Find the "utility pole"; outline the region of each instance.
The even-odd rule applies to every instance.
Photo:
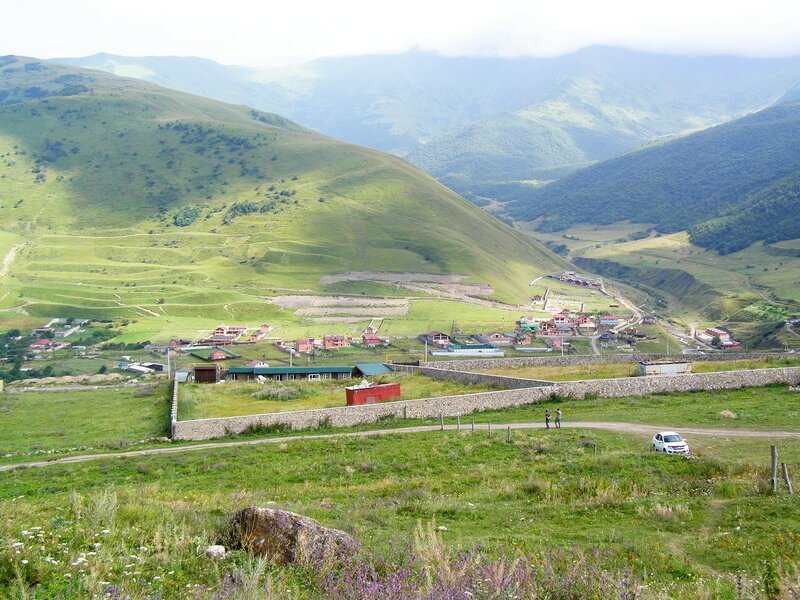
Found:
[[[428,360],[428,342],[426,337],[425,342],[424,356],[424,360],[427,364]]]
[[[167,375],[169,379],[171,376],[171,369],[170,358],[171,350],[168,346],[166,353],[167,359]]]

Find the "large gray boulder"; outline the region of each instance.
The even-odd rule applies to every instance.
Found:
[[[357,544],[354,539],[343,531],[325,527],[315,520],[296,513],[275,509],[251,506],[240,510],[233,518],[230,543],[233,547],[241,548],[282,565],[293,564],[311,565],[319,562],[340,561],[352,555],[357,550]]]

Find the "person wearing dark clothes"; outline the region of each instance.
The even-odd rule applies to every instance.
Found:
[[[546,428],[548,429],[550,428],[550,424],[551,414],[549,410],[546,410],[545,415],[545,420]]]
[[[555,425],[556,429],[561,427],[561,421],[562,413],[560,409],[561,408],[557,408],[555,418]]]

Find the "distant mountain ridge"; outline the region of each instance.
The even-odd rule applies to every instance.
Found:
[[[305,126],[340,139],[405,156],[454,189],[470,196],[493,195],[493,187],[519,181],[555,179],[584,166],[618,155],[659,138],[715,125],[772,104],[800,83],[800,58],[758,59],[718,56],[693,58],[643,53],[604,47],[593,47],[555,58],[446,57],[418,51],[395,55],[319,59],[293,67],[260,70],[226,66],[196,58],[156,57],[132,58],[103,54],[82,58],[58,59],[66,63],[142,78],[168,87],[282,114]]]
[[[509,214],[519,220],[539,220],[539,229],[556,231],[577,223],[609,224],[621,221],[652,223],[658,232],[672,232],[688,229],[692,243],[724,253],[740,250],[757,241],[776,242],[800,237],[800,121],[800,101],[783,101],[774,106],[731,122],[597,164],[538,189],[518,187],[508,195],[515,198],[506,205]]]

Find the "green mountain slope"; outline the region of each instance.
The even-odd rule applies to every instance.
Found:
[[[396,55],[325,58],[286,68],[259,70],[225,66],[195,58],[96,56],[63,60],[79,65],[136,77],[221,100],[236,102],[283,114],[306,126],[345,140],[405,156],[461,193],[505,197],[501,184],[532,179],[551,179],[666,136],[716,125],[776,101],[800,81],[800,59],[750,59],[734,57],[683,57],[644,53],[604,47],[590,47],[568,55],[546,58],[445,57],[419,51]]]
[[[601,163],[539,189],[517,190],[517,198],[509,205],[508,212],[519,220],[541,219],[540,230],[558,230],[575,223],[609,224],[624,220],[654,224],[657,231],[672,232],[689,228],[693,243],[724,252],[739,250],[758,240],[772,242],[798,237],[798,174],[800,170],[800,102],[784,102],[770,108],[723,125]]]
[[[44,315],[63,314],[190,319],[277,318],[277,307],[265,301],[273,294],[288,290],[323,291],[320,276],[351,271],[386,271],[468,275],[470,281],[492,285],[497,300],[523,302],[531,276],[561,266],[560,259],[525,236],[494,219],[399,158],[324,137],[277,116],[168,90],[135,80],[25,58],[5,57],[0,72],[0,236],[5,253],[15,248],[7,274],[0,278],[0,309]]]

